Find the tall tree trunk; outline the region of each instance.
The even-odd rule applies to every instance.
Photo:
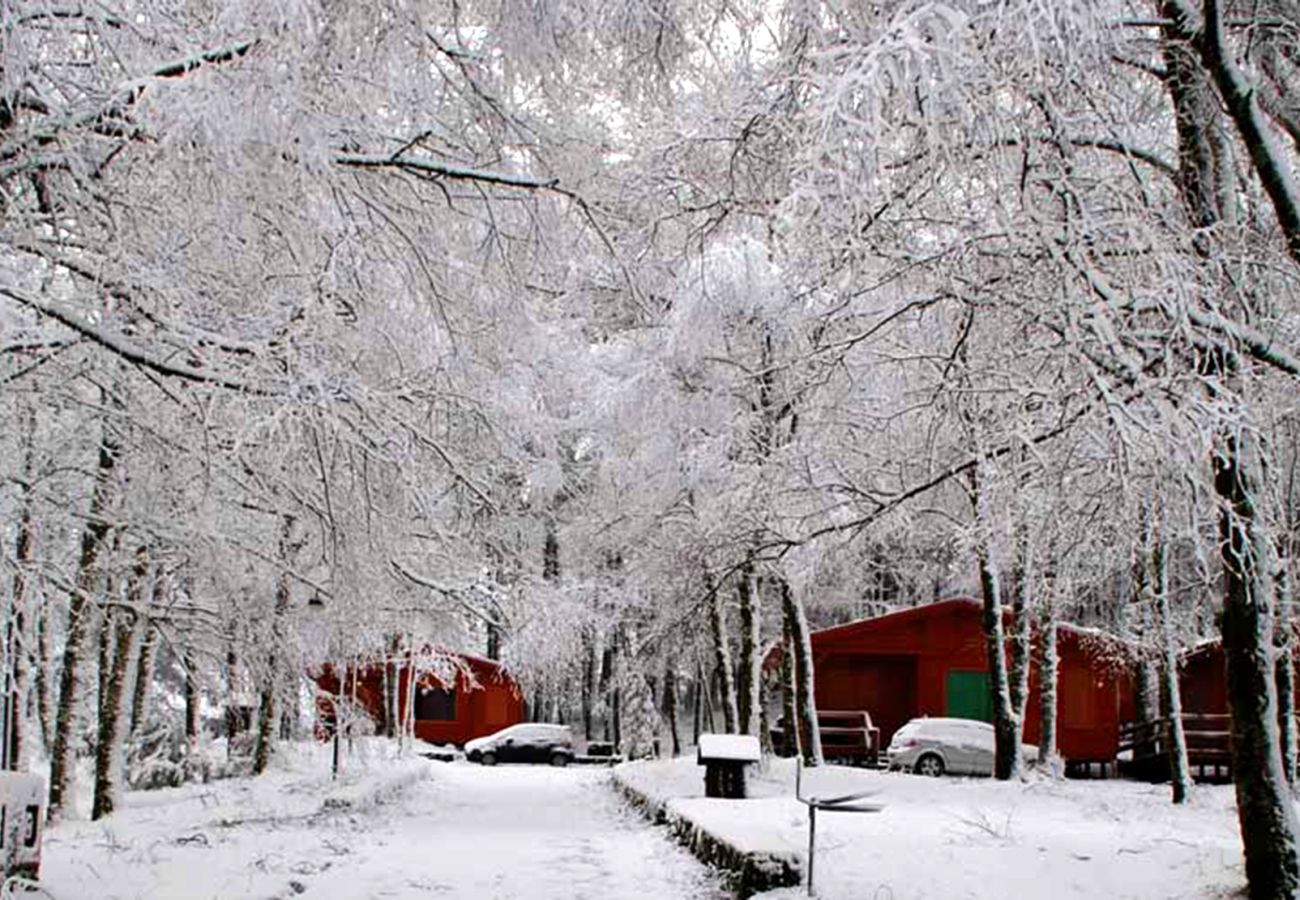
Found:
[[[706,682],[703,668],[697,660],[695,676],[692,686],[692,745],[698,745],[703,723],[703,704],[706,693],[705,686]]]
[[[663,690],[663,703],[670,730],[672,751],[672,757],[678,757],[681,753],[678,717],[678,679],[674,661],[670,660],[665,670]]]
[[[824,762],[824,754],[815,704],[815,683],[810,631],[802,602],[783,578],[781,584],[784,615],[789,629],[794,683],[795,731],[801,738],[800,747],[805,766],[821,766]]]
[[[583,631],[582,648],[582,691],[581,696],[583,733],[586,740],[590,741],[593,734],[593,708],[595,700],[598,662],[594,630],[586,626]]]
[[[280,643],[283,639],[283,620],[288,611],[291,597],[288,569],[292,565],[297,548],[294,538],[296,520],[294,516],[286,514],[282,516],[278,557],[284,569],[277,580],[271,627],[272,649],[268,656],[265,680],[261,692],[253,766],[253,774],[261,775],[268,766],[277,723],[276,698],[279,680]]]
[[[135,626],[130,614],[121,610],[113,610],[109,616],[112,623],[111,639],[112,643],[110,668],[101,700],[97,739],[92,819],[99,819],[113,812],[116,805],[116,765],[119,753],[123,718],[123,699],[133,657],[131,644],[134,638]]]
[[[1189,799],[1192,783],[1182,713],[1182,707],[1178,671],[1178,653],[1170,607],[1167,545],[1165,541],[1162,522],[1157,520],[1153,535],[1150,555],[1152,568],[1151,581],[1161,645],[1161,691],[1162,713],[1168,724],[1168,760],[1173,804],[1183,804]]]
[[[1040,626],[1041,634],[1040,691],[1040,731],[1038,761],[1039,766],[1047,771],[1053,771],[1057,754],[1057,707],[1059,663],[1057,638],[1056,587],[1054,580],[1044,593]]]
[[[740,572],[737,587],[741,641],[739,658],[737,662],[737,705],[739,717],[739,733],[758,736],[760,728],[761,661],[759,657],[761,622],[759,587],[752,565],[746,565]]]
[[[1224,433],[1214,461],[1216,491],[1225,504],[1219,519],[1225,590],[1222,625],[1229,705],[1232,715],[1232,764],[1251,900],[1278,900],[1292,897],[1300,885],[1300,861],[1297,857],[1297,822],[1283,770],[1277,730],[1277,701],[1272,658],[1271,580],[1268,573],[1269,547],[1256,504],[1259,495],[1254,454],[1245,433]]]
[[[995,740],[994,774],[999,781],[1022,777],[1023,769],[1023,750],[1018,726],[1011,705],[1008,671],[1005,656],[1005,643],[998,575],[986,545],[981,544],[977,556],[983,601],[983,623],[993,705],[993,721]]]
[[[1031,637],[1034,571],[1034,549],[1028,527],[1021,523],[1018,529],[1017,552],[1019,557],[1015,575],[1015,585],[1012,598],[1012,632],[1010,644],[1009,671],[1009,698],[1017,734],[1022,740],[1029,690],[1029,680],[1032,646]]]
[[[1220,499],[1219,528],[1224,587],[1222,630],[1231,724],[1232,769],[1251,900],[1292,898],[1300,885],[1300,860],[1296,853],[1300,835],[1278,745],[1276,682],[1271,656],[1272,626],[1269,536],[1258,507],[1263,451],[1255,443],[1240,398],[1240,364],[1226,348],[1206,351],[1201,365],[1212,398],[1232,405],[1212,453],[1215,492]],[[1179,151],[1179,188],[1195,234],[1195,247],[1208,260],[1214,257],[1212,242],[1218,224],[1233,217],[1233,151],[1223,124],[1222,108],[1202,62],[1220,70],[1231,64],[1221,53],[1218,8],[1207,3],[1209,33],[1187,20],[1185,4],[1164,0],[1160,11],[1165,20],[1162,48],[1166,71],[1165,84],[1173,104]],[[1225,306],[1233,301],[1235,286],[1221,281]],[[1230,101],[1228,106],[1236,117],[1240,105]],[[1262,147],[1247,147],[1253,154],[1267,150]]]
[[[152,681],[154,661],[157,645],[158,631],[147,614],[140,618],[139,629],[141,633],[138,652],[136,660],[129,728],[129,735],[138,736],[148,721],[149,688]]]
[[[59,692],[52,744],[48,815],[51,821],[59,819],[63,812],[74,767],[74,742],[78,729],[77,705],[80,682],[81,655],[89,623],[90,609],[98,575],[98,558],[109,527],[106,518],[113,472],[116,464],[118,446],[105,422],[100,439],[97,468],[86,523],[82,532],[77,578],[70,598],[68,624],[61,666]]]
[[[183,655],[184,683],[185,736],[189,755],[198,753],[201,724],[201,698],[196,659],[192,648],[187,647]]]
[[[783,635],[780,679],[781,683],[782,723],[783,746],[777,749],[781,755],[802,756],[803,737],[799,732],[799,721],[796,707],[795,694],[796,690],[795,679],[794,654],[789,616],[783,614]]]
[[[1279,748],[1281,753],[1284,774],[1289,784],[1295,787],[1297,774],[1297,756],[1300,751],[1296,717],[1294,651],[1290,566],[1290,554],[1281,554],[1278,559],[1278,568],[1275,576],[1276,594],[1276,623],[1274,637],[1275,657],[1275,676],[1278,704]]]
[[[132,650],[137,620],[143,609],[143,596],[148,570],[148,558],[146,548],[142,546],[136,552],[136,560],[128,579],[127,598],[130,611],[106,607],[106,619],[110,626],[106,631],[105,642],[111,641],[107,677],[101,672],[102,688],[96,746],[94,792],[92,806],[92,819],[99,819],[111,813],[116,805],[116,771],[124,716],[123,701],[134,655]]]
[[[24,482],[21,487],[20,514],[15,542],[14,569],[10,617],[6,623],[5,639],[3,725],[4,745],[0,752],[3,756],[3,769],[21,770],[23,748],[22,733],[24,719],[23,712],[28,655],[25,648],[25,629],[30,601],[29,588],[34,550],[33,515],[33,447],[35,436],[35,408],[28,410],[23,470]]]
[[[36,631],[36,643],[35,682],[37,719],[42,743],[53,759],[53,740],[55,720],[52,674],[54,670],[51,660],[51,631],[50,620],[53,613],[51,602],[47,592],[41,591],[38,600]]]
[[[727,733],[737,733],[739,725],[737,695],[733,674],[724,607],[720,589],[713,589],[710,579],[711,597],[709,604],[710,633],[714,650],[716,671],[720,680],[720,703],[723,712],[724,728]]]

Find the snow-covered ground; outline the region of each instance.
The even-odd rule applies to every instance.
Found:
[[[610,788],[608,769],[477,765],[388,758],[377,750],[365,764],[354,764],[337,785],[330,782],[325,747],[284,747],[273,771],[258,779],[240,779],[152,792],[128,793],[123,809],[100,822],[66,822],[46,834],[41,882],[55,900],[234,900],[238,898],[444,898],[472,900],[620,900],[715,900],[721,895],[714,875],[623,804]]]
[[[805,775],[805,794],[831,796],[872,789],[885,810],[877,814],[819,813],[816,880],[822,900],[1004,900],[1009,897],[1096,900],[1232,897],[1245,885],[1231,786],[1198,786],[1191,806],[1175,807],[1168,801],[1168,787],[1121,780],[998,782],[989,779],[941,778],[830,767]],[[669,809],[750,852],[805,855],[807,836],[807,811],[793,799],[793,763],[776,761],[769,772],[751,781],[752,800],[734,801],[704,799],[702,771],[690,757],[671,761],[626,764],[618,776],[641,792],[668,803]],[[762,894],[764,900],[791,900],[804,894],[794,888]]]

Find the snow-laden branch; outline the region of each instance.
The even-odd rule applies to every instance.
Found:
[[[243,393],[261,396],[276,396],[280,391],[185,365],[156,358],[124,336],[87,321],[81,313],[62,304],[7,285],[0,285],[0,296],[7,297],[54,320],[133,365],[165,375],[197,383],[210,384]]]
[[[1223,18],[1219,0],[1204,0],[1204,25],[1198,43],[1205,66],[1212,76],[1226,107],[1248,152],[1260,181],[1271,201],[1291,257],[1300,265],[1300,189],[1295,180],[1291,167],[1284,158],[1271,130],[1264,122],[1254,86],[1250,84],[1232,57],[1225,41]]]
[[[256,39],[237,42],[221,47],[194,53],[155,68],[151,75],[156,78],[174,78],[182,76],[206,64],[222,63],[232,61],[244,56],[260,42]]]
[[[553,190],[559,187],[559,179],[543,179],[503,172],[466,167],[445,163],[426,156],[391,155],[339,154],[334,157],[334,163],[342,167],[368,169],[394,169],[458,180],[472,181],[533,190]]]
[[[390,559],[389,564],[395,574],[404,579],[416,585],[430,590],[454,602],[467,612],[482,620],[486,624],[498,628],[504,627],[504,623],[498,618],[491,615],[465,599],[463,590],[440,585],[430,579],[412,572],[394,559]]]

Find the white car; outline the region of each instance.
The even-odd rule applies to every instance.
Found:
[[[886,752],[889,769],[900,769],[935,777],[945,774],[959,774],[989,776],[993,775],[995,738],[993,727],[988,723],[975,720],[950,718],[921,718],[910,720],[894,734]],[[1027,759],[1037,755],[1036,746],[1025,744],[1024,752]]]
[[[501,762],[544,762],[563,767],[573,761],[575,754],[572,732],[568,726],[543,723],[524,723],[511,726],[490,735],[468,741],[464,746],[467,760],[491,766]]]

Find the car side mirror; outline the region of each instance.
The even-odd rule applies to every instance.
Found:
[[[514,739],[512,738],[508,738],[505,742],[506,747],[507,746],[513,746],[514,744]]]

